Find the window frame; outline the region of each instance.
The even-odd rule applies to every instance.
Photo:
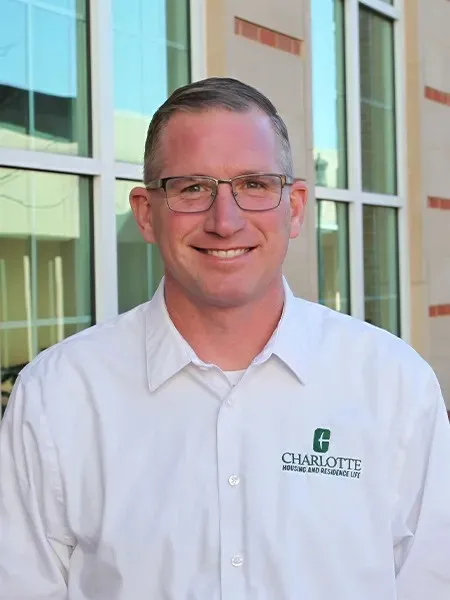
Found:
[[[113,25],[112,10],[112,0],[90,0],[88,8],[88,54],[90,97],[91,139],[92,150],[91,157],[76,156],[0,147],[0,165],[5,168],[16,168],[92,177],[93,227],[93,261],[95,266],[93,292],[95,299],[94,321],[98,323],[114,317],[118,314],[117,248],[115,202],[115,179],[142,180],[142,166],[115,160],[114,151]],[[189,28],[191,80],[195,81],[206,77],[206,0],[189,0]]]
[[[394,0],[393,6],[381,0],[344,0],[345,26],[345,63],[347,135],[347,189],[337,189],[315,186],[315,199],[347,202],[349,206],[350,307],[352,316],[361,319],[365,318],[363,235],[363,208],[364,204],[397,208],[398,214],[399,282],[401,337],[410,342],[409,262],[408,241],[408,220],[406,196],[407,186],[406,153],[405,71],[403,50],[404,46],[404,0]],[[394,40],[395,108],[396,155],[397,195],[389,195],[365,192],[362,188],[360,83],[360,63],[359,42],[355,46],[355,40],[359,40],[359,7],[369,8],[379,15],[392,21]]]

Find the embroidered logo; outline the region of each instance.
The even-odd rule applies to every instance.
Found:
[[[317,428],[314,433],[313,444],[313,448],[314,452],[321,453],[326,453],[329,449],[330,441],[331,437],[331,433],[329,429],[325,429]]]
[[[330,450],[331,437],[331,433],[330,429],[320,428],[316,428],[313,434],[313,453],[304,453],[284,452],[282,455],[282,470],[303,473],[334,476],[343,478],[360,479],[363,470],[362,465],[362,459],[353,457],[325,455]]]

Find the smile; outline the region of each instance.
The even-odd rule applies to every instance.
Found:
[[[209,249],[197,248],[197,250],[214,257],[225,259],[229,259],[238,257],[243,255],[247,253],[253,249],[251,248],[236,248],[227,250],[213,249]]]

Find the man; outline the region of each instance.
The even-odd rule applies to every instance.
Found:
[[[0,600],[298,600],[447,600],[450,596],[450,432],[440,391],[432,370],[402,341],[369,325],[293,297],[281,273],[289,239],[299,234],[306,203],[305,184],[294,179],[287,129],[270,101],[253,88],[232,79],[210,79],[178,89],[155,114],[149,129],[145,152],[145,187],[133,189],[129,199],[145,242],[158,244],[165,266],[165,278],[151,302],[50,348],[22,371],[8,406],[1,431]]]

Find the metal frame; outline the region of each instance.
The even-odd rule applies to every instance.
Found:
[[[410,338],[409,267],[407,203],[406,150],[405,76],[403,48],[404,44],[403,0],[396,0],[393,6],[382,0],[344,0],[345,17],[346,87],[347,109],[347,153],[348,189],[335,189],[316,186],[315,195],[317,199],[344,202],[348,203],[349,213],[349,239],[351,315],[363,319],[365,315],[364,300],[363,229],[363,205],[372,205],[398,208],[398,226],[400,315],[401,335],[408,342]],[[359,6],[364,6],[393,21],[394,41],[396,121],[397,195],[386,195],[363,192],[362,187],[360,102],[359,42],[355,45],[355,40],[359,41]]]

